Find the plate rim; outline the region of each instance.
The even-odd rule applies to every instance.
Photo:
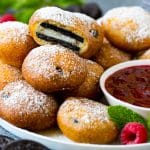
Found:
[[[134,148],[138,147],[138,148],[142,147],[143,148],[145,146],[149,146],[150,148],[150,142],[138,144],[126,145],[119,145],[103,144],[94,144],[80,143],[76,143],[70,142],[54,139],[55,138],[45,136],[31,131],[28,131],[28,130],[17,127],[14,125],[1,118],[0,119],[0,126],[1,126],[8,131],[16,136],[21,137],[17,135],[19,134],[15,134],[13,133],[16,131],[21,132],[19,133],[23,133],[27,135],[32,135],[30,136],[35,137],[42,138],[40,139],[46,140],[50,142],[52,141],[53,142],[62,144],[66,144],[72,146],[70,145],[74,146],[74,145],[82,147],[100,148],[124,148],[122,147],[130,148]],[[14,132],[12,132],[10,132],[10,129],[13,129],[15,131]]]

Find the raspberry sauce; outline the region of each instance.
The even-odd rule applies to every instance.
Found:
[[[134,105],[150,108],[150,65],[144,65],[140,66],[135,66],[126,68],[118,71],[113,74],[109,77],[108,78],[105,83],[105,86],[109,93],[118,99],[125,102],[130,103]]]

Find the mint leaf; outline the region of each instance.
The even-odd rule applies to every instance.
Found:
[[[147,126],[150,132],[150,117],[147,121]]]
[[[147,126],[147,121],[141,116],[137,113],[133,111],[132,110],[120,105],[115,105],[117,106],[109,106],[108,108],[108,112],[110,119],[116,123],[119,129],[123,128],[126,123],[131,122],[137,122],[142,123],[146,128]]]

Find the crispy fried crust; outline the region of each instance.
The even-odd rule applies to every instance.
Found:
[[[1,61],[2,61],[7,64],[20,68],[22,64],[24,59],[28,53],[31,49],[37,46],[33,39],[29,34],[28,25],[20,22],[12,21],[14,22],[9,22],[1,23],[0,26],[0,55]]]
[[[116,127],[114,123],[110,121],[107,115],[107,106],[104,105],[100,103],[92,101],[88,99],[84,98],[70,97],[61,105],[58,111],[57,118],[57,122],[59,127],[65,136],[66,136],[72,140],[77,142],[86,143],[103,144],[112,142],[116,137],[118,132]]]
[[[41,130],[49,128],[53,126],[56,120],[56,115],[58,106],[55,100],[52,96],[48,96],[45,94],[36,90],[32,87],[25,81],[20,81],[22,80],[10,83],[4,87],[4,89],[0,91],[0,117],[4,119],[18,127],[23,128],[34,131],[39,130]]]
[[[150,25],[149,27],[150,21],[150,14],[143,9],[139,7],[118,7],[120,8],[115,8],[107,12],[101,21],[101,24],[104,30],[104,33],[106,37],[112,44],[121,49],[123,49],[129,52],[133,52],[132,53],[141,51],[150,48]]]
[[[87,74],[87,69],[85,63],[82,58],[81,58],[70,50],[59,45],[45,45],[39,47],[32,50],[25,59],[22,68],[23,77],[35,88],[41,91],[45,92],[49,92],[49,93],[66,89],[72,89],[77,87],[83,83]]]

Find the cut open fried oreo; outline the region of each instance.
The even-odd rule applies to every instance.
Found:
[[[0,135],[0,150],[4,150],[2,149],[8,144],[12,143],[14,140],[13,138],[8,137],[4,135]]]
[[[47,22],[42,22],[39,26],[37,32],[36,31],[36,36],[41,39],[46,41],[47,42],[53,43],[55,44],[59,44],[72,50],[78,52],[80,49],[84,41],[84,39],[80,36],[70,31],[65,29],[49,23]]]
[[[62,10],[62,9],[55,7],[51,6],[53,7],[44,7],[34,12],[29,21],[29,26],[30,34],[33,38],[39,45],[54,44],[58,44],[73,51],[80,56],[85,58],[89,58],[94,55],[95,55],[97,51],[101,48],[103,41],[103,33],[102,29],[94,19],[86,15],[79,13],[74,13]]]
[[[5,150],[51,150],[49,149],[43,145],[37,142],[29,140],[19,140],[14,142],[13,142],[7,145],[4,149]]]

